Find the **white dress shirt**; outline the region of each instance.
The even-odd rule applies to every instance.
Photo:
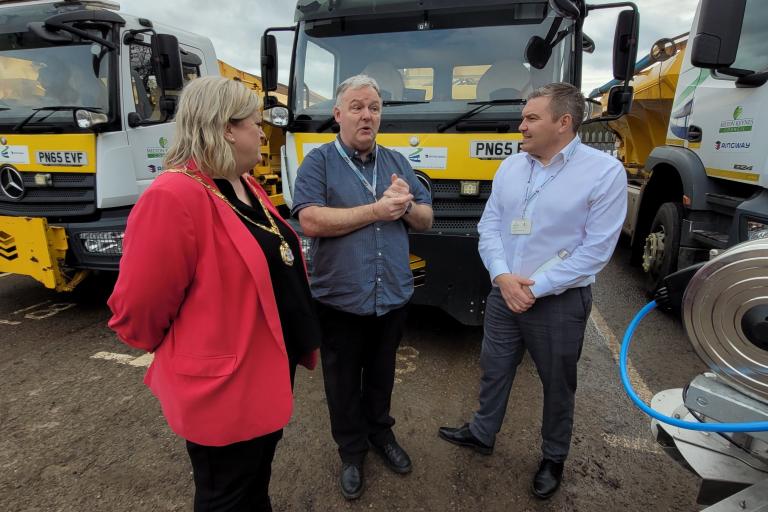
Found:
[[[535,297],[560,294],[568,289],[593,284],[596,275],[611,258],[625,218],[627,205],[627,182],[624,168],[616,158],[582,144],[576,137],[545,165],[525,152],[512,155],[503,161],[494,177],[492,191],[478,226],[480,255],[493,281],[499,274],[510,273],[535,280],[530,289]],[[530,222],[530,234],[513,234],[512,221],[526,219]],[[530,198],[523,214],[526,190]]]

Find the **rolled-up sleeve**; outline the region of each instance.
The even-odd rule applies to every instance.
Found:
[[[133,347],[153,352],[162,341],[176,316],[195,273],[197,257],[195,225],[186,206],[172,191],[158,187],[150,187],[140,198],[128,218],[118,279],[108,303],[113,315],[108,324],[123,342]]]
[[[625,172],[618,162],[612,166],[611,171],[604,180],[599,180],[590,198],[590,205],[585,224],[585,235],[581,244],[573,251],[572,255],[549,270],[535,278],[535,284],[530,288],[536,298],[554,294],[558,294],[575,285],[587,277],[595,275],[605,266],[610,259],[616,246],[626,214],[627,204],[627,184]]]
[[[294,217],[303,209],[309,206],[327,206],[327,195],[326,164],[325,157],[319,149],[315,148],[307,154],[297,172],[297,176],[294,184],[293,197],[293,204],[291,213]]]

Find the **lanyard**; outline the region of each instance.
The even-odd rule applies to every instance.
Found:
[[[372,185],[364,176],[343,149],[337,138],[334,142],[336,148],[339,154],[342,158],[354,172],[359,179],[366,188],[373,196],[375,201],[377,198],[376,188],[377,184],[377,174],[378,152],[378,146],[376,146],[374,156],[373,179]]]
[[[545,180],[536,190],[529,194],[535,165],[535,161],[531,158],[530,172],[523,199],[523,206],[521,218],[525,219],[525,217],[529,203],[534,198],[550,183],[560,174],[570,161],[573,153],[573,149],[570,155],[557,172]]]

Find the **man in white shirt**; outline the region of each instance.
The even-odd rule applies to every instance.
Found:
[[[447,441],[472,448],[479,453],[490,454],[503,420],[516,370],[527,348],[536,366],[544,389],[542,430],[542,462],[534,478],[532,491],[538,498],[547,499],[559,488],[572,434],[578,361],[592,301],[591,284],[612,255],[626,214],[626,177],[623,167],[614,157],[583,145],[576,134],[583,118],[584,96],[570,84],[556,83],[532,91],[523,110],[521,152],[511,156],[502,163],[494,179],[492,192],[478,227],[480,255],[494,284],[487,300],[481,358],[480,405],[471,422],[457,428],[441,427],[438,435]]]

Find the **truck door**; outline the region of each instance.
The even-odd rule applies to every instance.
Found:
[[[161,93],[151,62],[151,53],[149,45],[142,42],[134,42],[129,45],[130,75],[127,86],[122,89],[131,97],[124,101],[126,116],[131,112],[136,112],[143,123],[136,126],[127,126],[127,135],[139,192],[144,190],[162,169],[162,162],[169,147],[175,124],[169,121],[157,124],[151,124],[162,119],[163,115],[159,108],[159,100]],[[199,50],[181,44],[180,48],[182,52],[182,61],[185,83],[205,72]],[[165,94],[180,94],[174,90]]]
[[[721,72],[692,68],[685,78],[693,77],[691,97],[678,104],[677,98],[670,121],[672,131],[676,114],[687,114],[688,125],[677,134],[685,140],[688,148],[698,154],[709,176],[757,185],[760,180],[760,172],[768,154],[768,99],[768,86],[743,87],[736,84],[736,77]],[[768,4],[759,0],[747,0],[746,9],[736,59],[731,68],[761,73],[768,69],[768,54],[765,50],[765,28],[768,23]],[[681,74],[678,90],[687,86]],[[683,88],[678,97],[684,93]]]

